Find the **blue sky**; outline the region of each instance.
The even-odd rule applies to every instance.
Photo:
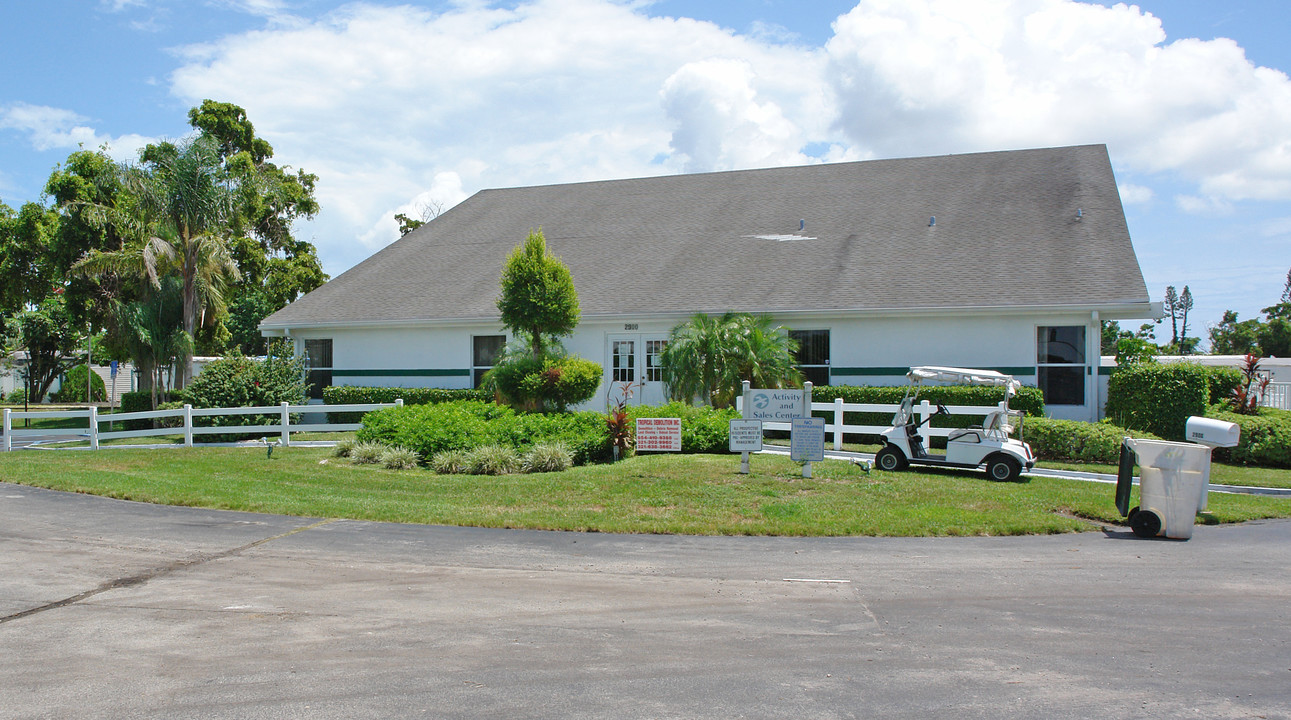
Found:
[[[37,198],[51,169],[77,147],[106,145],[123,161],[146,142],[187,134],[186,111],[206,97],[241,104],[282,163],[317,173],[323,213],[297,231],[317,244],[327,272],[336,275],[396,238],[393,214],[451,205],[484,188],[688,172],[1095,142],[1109,145],[1139,259],[1154,300],[1169,284],[1190,286],[1196,299],[1191,334],[1200,335],[1229,308],[1248,318],[1278,299],[1291,259],[1291,53],[1285,41],[1291,5],[1283,0],[1148,0],[1132,6],[1067,0],[638,0],[562,0],[342,3],[329,0],[52,0],[44,3],[6,3],[0,16],[0,199],[12,207]]]

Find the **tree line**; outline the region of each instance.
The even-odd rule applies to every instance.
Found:
[[[192,355],[216,355],[235,350],[262,355],[266,347],[257,327],[263,318],[327,281],[313,245],[292,235],[293,222],[317,215],[316,175],[272,163],[273,147],[255,133],[243,107],[206,99],[187,114],[193,132],[183,139],[144,146],[135,161],[116,162],[102,149],[78,149],[52,171],[40,200],[14,209],[0,202],[0,338],[6,359],[21,349],[28,353],[27,386],[32,399],[44,397],[52,383],[91,351],[96,362],[112,359],[132,362],[139,373],[140,390],[163,391],[170,376],[178,390],[192,378]]]

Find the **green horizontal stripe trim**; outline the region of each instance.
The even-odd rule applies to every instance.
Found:
[[[830,371],[831,376],[859,376],[882,377],[905,376],[909,371],[909,367],[832,367]],[[1016,376],[1033,376],[1037,373],[1035,367],[989,367],[977,369],[993,370],[1004,374]]]
[[[469,377],[472,372],[468,369],[334,369],[330,371],[333,376],[348,377],[441,377],[454,376]]]

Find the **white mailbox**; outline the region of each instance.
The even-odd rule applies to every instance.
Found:
[[[1238,445],[1240,434],[1240,426],[1236,424],[1214,419],[1196,416],[1187,418],[1186,425],[1186,440],[1213,448],[1220,447],[1234,447]]]

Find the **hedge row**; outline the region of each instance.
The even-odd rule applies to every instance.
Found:
[[[1239,464],[1291,468],[1291,411],[1263,408],[1258,415],[1243,415],[1221,411],[1212,412],[1211,417],[1240,425],[1240,438],[1238,447],[1215,449],[1213,457],[1218,461]]]
[[[627,409],[635,444],[635,422],[638,417],[676,417],[682,420],[681,453],[729,453],[729,420],[740,418],[740,413],[733,409],[717,410],[704,406],[689,406],[679,402],[674,402],[661,406],[638,406]]]
[[[1107,422],[1096,423],[1042,418],[1027,418],[1023,425],[1022,439],[1029,444],[1039,460],[1112,464],[1119,462],[1120,448],[1125,437],[1160,439],[1149,433],[1128,430]]]
[[[1234,368],[1209,367],[1189,362],[1176,363],[1142,363],[1118,368],[1110,375],[1106,416],[1114,422],[1127,428],[1145,431],[1166,439],[1176,441],[1184,439],[1186,419],[1190,416],[1205,416],[1209,405],[1227,400],[1241,380],[1241,373]]]
[[[396,387],[346,386],[330,386],[323,390],[324,403],[328,405],[347,404],[392,403],[397,399],[402,398],[405,405],[420,405],[469,400],[485,402],[494,400],[492,392],[480,389],[405,388]],[[328,423],[359,423],[365,413],[328,413]]]
[[[517,413],[509,407],[473,400],[387,408],[367,413],[356,438],[361,442],[375,442],[414,450],[427,462],[446,451],[468,451],[487,445],[501,445],[524,450],[539,444],[560,443],[569,450],[575,464],[603,461],[610,456],[605,415],[593,412],[567,413]]]

